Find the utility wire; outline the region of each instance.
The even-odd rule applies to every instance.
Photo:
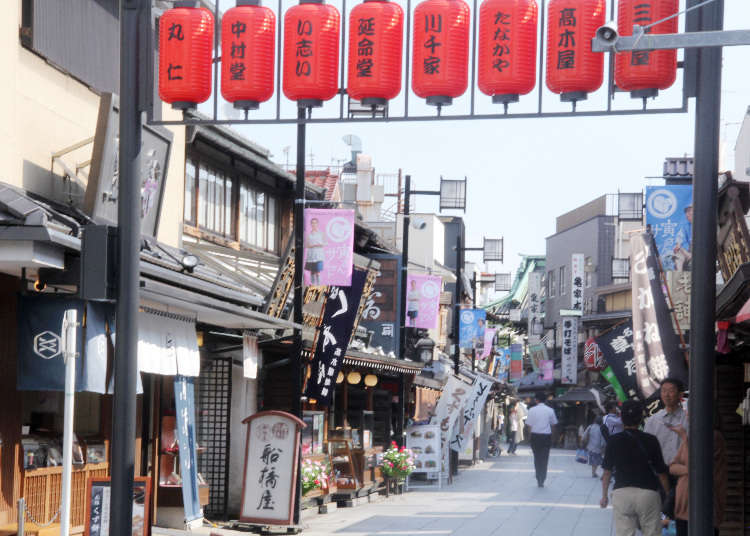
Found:
[[[706,0],[696,5],[674,14],[643,27],[644,31],[654,26],[683,14],[687,13],[691,11],[702,7],[716,1],[717,0]]]

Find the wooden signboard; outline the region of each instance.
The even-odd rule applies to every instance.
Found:
[[[239,521],[247,523],[278,525],[289,525],[293,523],[295,500],[295,488],[298,478],[297,472],[299,455],[300,430],[306,426],[304,422],[291,414],[279,411],[263,411],[244,419],[243,424],[248,424],[246,444],[241,512]]]
[[[109,536],[111,484],[111,477],[91,477],[87,483],[85,525],[84,536]],[[132,536],[150,536],[151,532],[150,514],[151,506],[151,477],[135,477],[133,487]]]

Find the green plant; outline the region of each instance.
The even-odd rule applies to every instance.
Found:
[[[384,453],[382,467],[384,474],[393,478],[402,478],[407,476],[412,473],[415,467],[413,453],[404,447],[398,447],[396,443],[392,442],[390,448]]]
[[[326,485],[328,481],[330,471],[326,464],[305,459],[302,463],[302,493],[303,495],[315,489],[319,489]]]

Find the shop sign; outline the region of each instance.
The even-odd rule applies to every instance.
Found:
[[[407,273],[407,302],[405,323],[406,327],[426,329],[436,329],[439,315],[440,295],[442,287],[442,278],[438,276]]]
[[[519,381],[523,376],[523,361],[522,344],[512,344],[510,348],[510,354],[511,358],[510,365],[510,382]]]
[[[582,311],[583,309],[584,293],[584,254],[573,254],[571,260],[571,309]]]
[[[498,347],[496,350],[496,361],[495,376],[500,380],[506,380],[510,369],[511,357],[510,348],[506,347]]]
[[[528,350],[531,363],[534,371],[539,371],[541,367],[541,362],[548,359],[547,349],[544,344],[532,344],[534,345],[529,345]]]
[[[306,286],[323,286],[330,285],[347,286],[351,285],[353,264],[354,228],[354,211],[350,209],[304,209],[304,281]]]
[[[459,314],[460,325],[459,327],[460,347],[466,349],[478,349],[483,350],[486,318],[486,311],[483,309],[462,309]]]
[[[692,231],[692,185],[666,185],[666,186],[646,187],[646,223],[652,233],[658,253],[665,271],[690,271]]]
[[[724,281],[728,281],[741,265],[750,261],[750,238],[741,201],[730,189],[719,211],[720,217],[718,237],[718,261]],[[730,188],[738,188],[735,185]]]
[[[551,382],[554,378],[554,360],[542,360],[540,363],[540,369],[541,379],[546,382]]]
[[[477,377],[474,382],[472,390],[470,395],[466,401],[457,424],[457,432],[454,434],[449,443],[451,450],[461,452],[467,445],[467,441],[471,441],[473,437],[473,431],[475,423],[481,413],[488,395],[494,381],[480,377]]]
[[[528,277],[528,337],[529,343],[537,343],[540,339],[540,330],[542,310],[540,297],[541,293],[541,273],[537,272],[531,272]]]
[[[89,477],[87,484],[85,507],[84,536],[108,536],[110,532],[111,496],[111,477]],[[151,510],[151,477],[135,477],[133,483],[132,520],[132,536],[148,536],[151,532],[150,514]]]
[[[321,407],[327,407],[330,403],[335,386],[335,381],[344,359],[350,341],[367,276],[365,271],[355,270],[352,276],[351,286],[345,287],[332,286],[329,290],[326,301],[322,320],[318,330],[314,356],[311,365],[311,375],[307,382],[305,390],[305,396],[315,399]]]
[[[600,371],[606,368],[607,364],[603,354],[596,341],[592,336],[584,343],[584,363],[587,369],[593,371]]]
[[[399,301],[400,275],[401,269],[400,256],[392,255],[375,255],[371,257],[380,262],[380,268],[371,293],[367,297],[360,319],[360,324],[373,333],[370,345],[375,348],[381,347],[385,354],[397,353],[399,337],[400,324],[397,320],[399,315],[398,311]]]
[[[432,417],[430,424],[436,424],[440,426],[441,448],[441,452],[443,456],[443,471],[448,471],[448,466],[447,460],[448,450],[447,446],[449,436],[458,417],[460,409],[462,408],[465,400],[472,391],[472,387],[468,385],[458,378],[454,376],[450,376],[442,391],[441,397],[438,401],[435,411],[435,416]]]
[[[681,272],[667,272],[665,273],[672,303],[675,318],[680,329],[684,331],[690,329],[690,310],[691,288],[691,272],[687,271]]]
[[[176,433],[179,450],[180,474],[182,481],[182,491],[185,523],[189,526],[194,523],[202,524],[203,512],[199,501],[197,455],[197,445],[195,427],[196,420],[194,396],[194,377],[176,375],[174,380],[176,419]]]
[[[667,300],[662,290],[662,283],[652,240],[648,233],[631,236],[632,260],[631,266],[633,343],[638,390],[644,400],[647,400],[658,391],[661,381],[668,377],[687,383],[687,371],[684,352],[680,349],[679,340],[674,330]]]
[[[568,316],[562,318],[562,349],[561,372],[561,383],[572,385],[577,384],[578,354],[578,316]]]
[[[484,338],[484,343],[480,359],[484,360],[489,357],[493,347],[493,342],[498,329],[495,328],[486,328]]]
[[[406,433],[406,447],[414,452],[415,464],[414,473],[440,473],[442,459],[440,441],[440,426],[436,425],[417,425],[407,428]]]
[[[293,521],[295,501],[295,488],[298,478],[297,472],[300,436],[300,430],[306,426],[304,422],[292,415],[281,411],[264,411],[244,419],[243,424],[248,424],[247,433],[240,522],[279,525],[291,525]]]
[[[257,377],[259,360],[260,357],[257,336],[252,335],[247,331],[243,333],[243,377],[250,379],[256,379]]]

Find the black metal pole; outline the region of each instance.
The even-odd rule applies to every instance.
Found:
[[[456,251],[456,261],[455,276],[456,278],[454,304],[455,310],[453,317],[454,349],[454,374],[458,376],[460,369],[460,311],[462,291],[462,284],[460,263],[463,249],[461,227],[460,225],[457,236]]]
[[[689,437],[689,476],[691,482],[689,504],[689,533],[696,535],[713,534],[713,506],[714,502],[713,469],[713,430],[715,335],[717,216],[717,201],[719,153],[722,47],[701,48],[698,54],[698,80],[695,129],[695,163],[693,185],[693,207],[694,221],[692,250],[695,254],[692,258],[691,324],[689,422],[691,433]],[[702,7],[700,14],[700,31],[723,30],[723,0],[718,0]]]
[[[402,226],[402,260],[400,289],[401,297],[401,307],[399,324],[401,328],[399,331],[399,358],[405,359],[406,343],[406,335],[407,323],[406,319],[407,301],[407,280],[409,256],[408,253],[409,242],[410,210],[410,196],[411,176],[407,174],[405,177],[404,202],[404,210]]]
[[[111,534],[118,536],[132,536],[132,509],[136,424],[136,403],[139,285],[139,264],[141,229],[140,214],[141,191],[140,164],[142,119],[138,104],[138,21],[144,0],[121,0],[120,7],[119,177],[118,186],[118,284],[116,318],[117,335],[115,352],[112,438],[110,520]]]
[[[298,107],[297,138],[297,154],[294,215],[293,219],[295,247],[294,293],[293,300],[293,319],[296,324],[303,325],[303,242],[304,220],[305,179],[306,124],[304,120],[306,116],[306,107]],[[301,329],[295,327],[296,358],[292,360],[292,380],[293,384],[292,399],[292,413],[302,419],[302,405],[301,401],[303,372],[303,335]],[[298,524],[300,520],[301,494],[299,477],[295,485],[295,500],[294,523]],[[298,463],[298,474],[301,474],[301,454]]]
[[[474,273],[472,280],[472,301],[474,309],[478,309],[477,300],[477,289],[476,270]],[[473,373],[476,369],[476,349],[474,345],[472,348],[472,362],[471,369]]]

